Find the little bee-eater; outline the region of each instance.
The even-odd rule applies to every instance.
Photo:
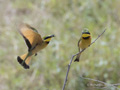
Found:
[[[46,47],[49,43],[52,37],[54,37],[54,35],[47,36],[42,39],[41,36],[36,29],[27,24],[22,24],[19,31],[20,33],[23,37],[25,41],[27,46],[28,46],[28,52],[27,53],[17,57],[18,62],[26,69],[29,69],[29,65],[28,65],[31,59],[31,56],[35,54],[36,55],[38,54],[36,53]]]
[[[85,29],[82,31],[82,35],[79,41],[78,42],[78,46],[79,52],[84,49],[88,47],[91,43],[91,36],[89,31],[87,30],[89,29]],[[79,60],[81,53],[80,54],[79,53],[74,61],[75,62],[79,62]]]

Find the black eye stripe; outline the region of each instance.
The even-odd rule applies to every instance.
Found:
[[[82,34],[91,34],[88,32],[82,32]]]
[[[49,39],[47,38],[52,38],[49,36],[47,37],[45,37],[44,40]]]
[[[44,41],[45,40],[49,38],[55,37],[55,35],[51,35],[51,36],[44,37]]]

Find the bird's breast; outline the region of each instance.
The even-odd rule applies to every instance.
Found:
[[[45,48],[48,44],[44,43],[40,44],[39,44],[33,49],[32,54],[34,54]]]
[[[79,47],[82,49],[87,48],[91,43],[91,38],[87,38],[89,39],[82,39],[80,43],[79,42]]]

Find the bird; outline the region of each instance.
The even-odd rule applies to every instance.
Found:
[[[23,69],[29,69],[30,68],[29,64],[31,60],[31,56],[34,55],[36,56],[38,51],[40,51],[46,47],[49,43],[54,36],[55,38],[55,35],[49,35],[42,38],[41,36],[35,28],[30,26],[29,24],[23,23],[22,23],[19,28],[19,30],[18,30],[20,34],[21,34],[25,41],[28,48],[28,52],[20,56],[17,56],[17,60],[19,63],[20,64],[25,68]]]
[[[78,48],[79,52],[88,47],[91,43],[91,37],[90,33],[87,28],[84,28],[82,32],[82,34],[78,42]],[[75,57],[77,58],[73,61],[75,62],[79,62],[79,60],[81,53],[80,53]]]

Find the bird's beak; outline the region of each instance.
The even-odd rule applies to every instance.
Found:
[[[50,37],[55,37],[55,35],[51,35]]]

